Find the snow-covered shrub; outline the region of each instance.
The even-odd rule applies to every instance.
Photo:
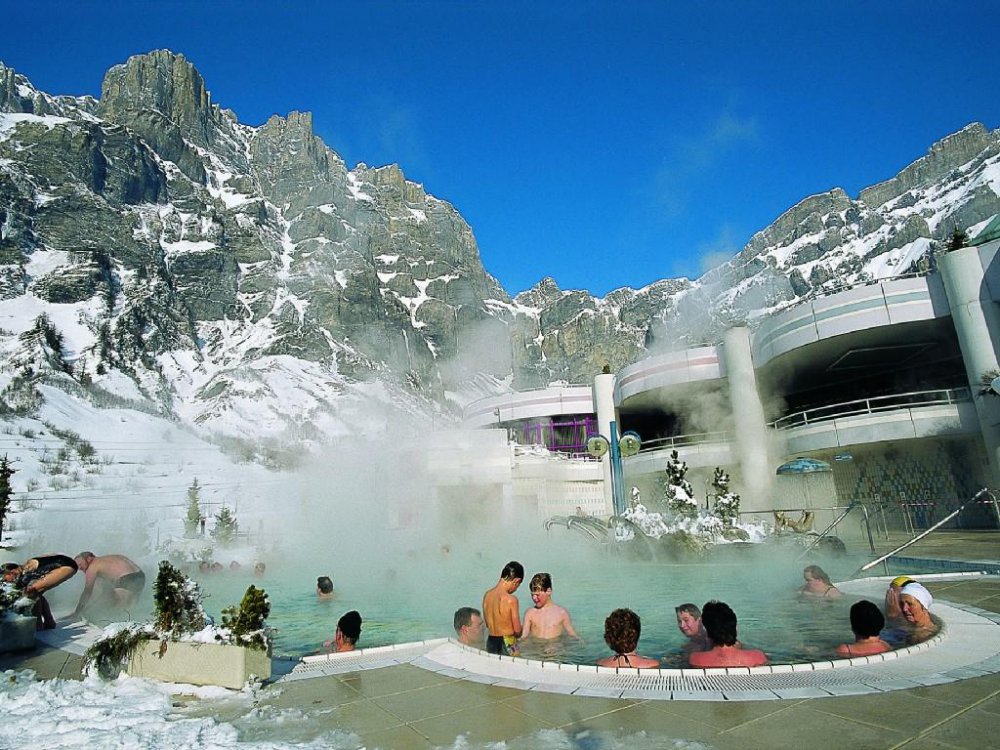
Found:
[[[691,485],[686,479],[687,466],[686,462],[680,460],[677,450],[672,450],[666,469],[665,499],[670,510],[679,516],[691,518],[698,514],[698,503]]]
[[[264,622],[270,613],[270,604],[265,591],[250,584],[239,606],[226,608],[222,613],[222,628],[229,633],[216,635],[218,640],[224,640],[228,635],[228,642],[249,648],[267,651],[270,645],[270,633]]]
[[[715,500],[713,506],[714,513],[722,522],[725,527],[732,527],[739,517],[740,507],[740,495],[729,491],[730,477],[723,469],[716,467],[712,485],[715,490]]]

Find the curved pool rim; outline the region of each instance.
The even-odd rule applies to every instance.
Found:
[[[276,681],[305,679],[408,663],[453,678],[504,687],[592,697],[670,700],[733,701],[795,699],[879,693],[945,683],[1000,672],[1000,615],[972,606],[936,599],[931,611],[944,623],[941,631],[926,642],[877,655],[794,664],[776,664],[760,667],[693,669],[655,669],[613,668],[552,662],[493,655],[460,644],[449,638],[357,650],[350,653],[304,657]],[[881,601],[891,575],[840,582],[836,585],[846,593]],[[923,575],[920,580],[942,582],[981,577],[987,574],[975,572]]]

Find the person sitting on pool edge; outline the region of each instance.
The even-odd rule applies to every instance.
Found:
[[[604,640],[614,653],[612,656],[599,659],[596,665],[605,667],[646,668],[657,668],[661,665],[658,660],[637,654],[636,650],[641,632],[641,622],[639,616],[629,608],[620,608],[611,612],[605,621]]]
[[[353,651],[360,636],[362,621],[361,615],[357,611],[353,610],[343,615],[338,622],[334,638],[324,642],[324,647],[328,653],[331,649],[337,653]]]
[[[453,624],[459,643],[481,649],[484,645],[483,630],[484,625],[480,610],[470,607],[461,607],[454,613]]]
[[[714,600],[706,603],[702,609],[702,623],[713,646],[707,651],[695,652],[690,655],[689,662],[692,667],[704,668],[719,667],[753,667],[767,664],[767,656],[760,650],[743,648],[737,643],[737,618],[735,613],[726,603]]]
[[[880,638],[880,634],[885,624],[885,619],[882,613],[875,604],[867,600],[861,600],[852,605],[850,609],[850,622],[852,631],[855,636],[855,642],[850,644],[845,643],[838,646],[836,650],[838,655],[850,657],[866,656],[878,654],[892,650],[892,646]]]
[[[804,598],[821,599],[833,599],[841,596],[841,592],[834,586],[829,577],[823,569],[817,565],[809,565],[804,568],[803,572],[804,584],[798,591],[799,595]]]
[[[929,611],[933,602],[933,598],[929,591],[922,585],[914,581],[903,586],[900,592],[900,601],[903,614],[910,628],[906,640],[907,646],[922,642],[936,634],[938,630],[938,625],[932,618]]]

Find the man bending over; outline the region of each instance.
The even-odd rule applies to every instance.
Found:
[[[97,580],[101,579],[110,586],[110,593],[103,604],[114,604],[119,607],[126,607],[132,604],[143,590],[145,583],[145,574],[137,564],[123,555],[116,554],[100,556],[95,556],[91,551],[85,551],[76,556],[75,561],[80,571],[85,574],[85,586],[73,615],[80,616],[91,600]]]

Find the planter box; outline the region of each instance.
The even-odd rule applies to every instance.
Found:
[[[129,661],[127,673],[132,676],[149,678],[167,682],[201,685],[214,685],[238,690],[243,688],[252,675],[262,681],[271,677],[271,659],[264,651],[254,650],[238,646],[187,642],[167,642],[166,650],[161,659],[160,654],[161,641],[153,640],[141,644]]]
[[[9,615],[0,618],[0,653],[28,650],[35,648],[36,618],[32,616]]]

